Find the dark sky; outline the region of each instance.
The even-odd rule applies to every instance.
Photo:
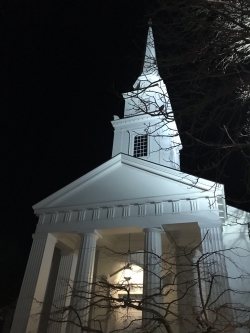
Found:
[[[11,1],[1,2],[1,40],[2,48],[1,69],[2,75],[1,120],[1,233],[0,305],[6,304],[17,296],[24,271],[37,221],[37,217],[33,213],[31,206],[109,159],[112,151],[113,130],[110,122],[115,114],[123,116],[123,103],[119,94],[129,90],[140,72],[147,31],[146,1],[114,1],[53,0],[45,1],[31,0]]]

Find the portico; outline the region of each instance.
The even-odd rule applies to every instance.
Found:
[[[192,182],[192,177],[183,177],[179,171],[153,165],[154,173],[148,168],[152,164],[147,161],[142,161],[126,155],[120,154],[100,167],[33,207],[39,219],[32,249],[17,308],[17,314],[20,307],[21,314],[18,323],[23,322],[23,327],[27,324],[27,332],[37,331],[39,324],[39,314],[46,296],[46,287],[49,281],[49,275],[52,265],[54,249],[59,249],[61,253],[54,296],[49,308],[42,311],[51,311],[52,304],[58,308],[69,305],[71,301],[70,285],[73,280],[93,282],[93,271],[97,277],[103,274],[107,276],[124,265],[124,258],[117,260],[112,260],[104,255],[105,251],[101,250],[104,246],[119,253],[126,253],[128,249],[128,235],[131,234],[131,251],[155,252],[160,257],[162,253],[166,253],[169,241],[166,234],[171,234],[177,243],[184,245],[193,242],[198,245],[201,241],[206,228],[219,228],[224,217],[219,208],[222,196],[221,189],[216,190],[218,200],[214,201],[214,191],[209,192],[210,182],[206,181],[202,184],[187,189]],[[134,198],[128,199],[125,191],[118,192],[116,186],[113,193],[107,189],[115,178],[118,188],[126,189],[126,169],[133,180],[135,188],[133,192]],[[98,183],[104,183],[104,177],[106,186],[101,186],[95,197],[96,202],[89,204],[82,194],[88,184],[87,193],[94,193]],[[144,279],[144,290],[152,290],[157,283],[150,279],[150,269]],[[52,323],[49,329],[49,333],[58,332],[59,327],[65,332],[66,324]],[[144,266],[151,264],[150,257],[145,256]],[[158,184],[156,197],[151,183]],[[106,202],[97,201],[106,194]],[[141,181],[140,173],[145,185],[143,188],[139,185]],[[77,204],[80,197],[82,201],[82,205]],[[26,296],[29,288],[30,296]],[[197,234],[194,233],[194,224]],[[89,314],[85,314],[86,320]],[[32,282],[29,275],[33,277]]]

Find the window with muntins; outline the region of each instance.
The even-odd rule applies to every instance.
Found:
[[[138,157],[147,156],[147,150],[148,140],[148,136],[146,135],[136,135],[134,139],[134,157]]]

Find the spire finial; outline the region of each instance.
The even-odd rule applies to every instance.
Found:
[[[148,26],[151,27],[152,25],[152,18],[150,17],[148,22]]]

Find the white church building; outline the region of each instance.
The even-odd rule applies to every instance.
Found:
[[[105,276],[110,285],[131,284],[131,294],[138,304],[143,297],[152,295],[163,282],[167,289],[175,285],[175,290],[154,296],[161,305],[170,304],[171,313],[166,316],[174,332],[195,332],[196,325],[202,328],[202,322],[210,320],[202,313],[194,319],[187,319],[202,307],[213,308],[224,306],[225,312],[233,321],[246,321],[239,312],[230,308],[229,304],[241,304],[237,307],[250,306],[247,293],[250,289],[249,280],[240,278],[243,274],[238,268],[245,269],[244,274],[250,271],[250,244],[248,228],[249,214],[226,205],[224,186],[181,172],[179,154],[181,144],[166,87],[158,72],[152,28],[149,26],[143,71],[135,83],[133,91],[123,94],[125,102],[124,117],[113,116],[114,138],[111,159],[33,206],[38,221],[12,325],[11,333],[80,333],[82,328],[66,321],[75,321],[72,311],[68,314],[56,311],[71,305],[76,309],[83,323],[97,329],[97,321],[103,332],[109,333],[116,329],[132,333],[134,326],[127,323],[134,317],[136,326],[142,317],[142,325],[146,325],[140,332],[151,332],[145,321],[154,317],[145,310],[140,310],[132,309],[128,317],[125,305],[119,314],[104,313],[99,317],[94,305],[86,306],[86,300],[74,301],[78,295],[70,297],[75,286],[84,281],[85,292],[91,293],[95,281],[101,276]],[[181,297],[180,292],[184,293],[180,275],[180,267],[186,267],[202,256],[202,265],[207,264],[212,277],[216,276],[213,286],[209,281],[208,272],[203,273],[201,284],[195,287],[197,299],[195,293]],[[162,268],[161,260],[170,264],[170,252],[173,269]],[[127,293],[118,288],[115,296],[119,299]],[[155,332],[169,332],[159,325]],[[199,281],[195,272],[191,281]],[[158,308],[150,303],[145,308]],[[229,252],[225,255],[224,249],[233,249]],[[125,277],[129,269],[132,276]],[[184,288],[190,288],[188,282]],[[236,332],[245,332],[243,328]]]

